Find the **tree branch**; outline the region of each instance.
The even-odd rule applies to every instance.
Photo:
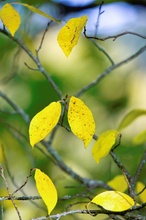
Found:
[[[146,39],[146,36],[143,35],[135,32],[130,31],[126,31],[118,34],[116,35],[107,36],[102,38],[94,36],[88,36],[86,33],[86,27],[84,27],[84,33],[85,37],[89,39],[93,39],[101,41],[104,41],[109,39],[113,39],[114,42],[117,38],[118,38],[125,35],[133,35],[139,37],[143,39]]]
[[[14,207],[19,218],[19,220],[22,220],[20,213],[16,205],[10,192],[8,184],[4,174],[4,171],[2,165],[0,165],[0,174],[4,181],[8,195],[10,199],[11,200]]]
[[[145,151],[142,157],[137,169],[133,177],[131,178],[130,183],[131,186],[134,190],[137,181],[141,172],[143,168],[146,163],[146,151]]]
[[[102,181],[98,180],[96,180],[85,178],[82,177],[75,172],[69,167],[64,162],[61,158],[59,154],[53,149],[49,143],[43,140],[41,142],[43,145],[48,151],[55,160],[56,163],[60,169],[61,169],[70,176],[74,179],[75,179],[82,184],[90,189],[99,187],[107,189],[112,189],[107,184]],[[4,93],[0,91],[0,96],[5,99],[8,103],[17,113],[21,115],[21,116],[28,125],[30,121],[29,118],[29,117],[23,110],[7,97]],[[52,140],[51,141],[52,143]]]
[[[30,120],[28,115],[23,111],[24,110],[20,108],[17,104],[12,101],[11,102],[11,98],[10,100],[6,95],[6,94],[1,91],[0,92],[0,97],[1,97],[14,109],[17,113],[18,114],[23,118],[25,122],[29,123]]]
[[[52,79],[48,72],[45,70],[41,64],[39,59],[37,55],[36,58],[31,51],[17,38],[15,37],[13,37],[5,30],[0,29],[1,34],[2,33],[8,37],[19,46],[23,49],[34,62],[36,65],[38,69],[38,71],[40,71],[45,77],[55,91],[59,98],[62,99],[63,97],[62,93],[61,91]]]
[[[125,217],[126,220],[130,219],[128,215],[127,214],[140,209],[144,207],[145,206],[141,207],[143,206],[138,206],[136,207],[132,207],[131,209],[119,212],[109,211],[104,209],[96,210],[87,210],[89,209],[81,210],[72,210],[61,213],[48,216],[44,216],[36,218],[31,219],[34,220],[40,220],[53,219],[58,220],[62,218],[60,217],[64,217],[68,215],[79,214],[88,214],[94,216],[96,216],[100,214],[105,214],[111,216],[109,215],[121,216]],[[142,218],[141,218],[141,220],[144,219]],[[146,207],[146,202],[145,205]],[[142,217],[144,216],[140,216]],[[137,214],[136,215],[137,217]]]
[[[77,97],[79,97],[89,90],[94,87],[101,81],[110,73],[114,70],[126,64],[134,59],[145,51],[146,51],[146,45],[141,48],[135,53],[129,57],[122,61],[116,64],[112,65],[108,68],[102,73],[96,78],[98,79],[96,79],[84,87],[78,92],[74,95]]]
[[[112,65],[114,65],[114,62],[110,56],[105,49],[98,44],[97,43],[95,40],[92,40],[92,42],[103,54],[107,57],[111,64]]]

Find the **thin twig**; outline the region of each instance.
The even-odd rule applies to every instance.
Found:
[[[76,97],[80,97],[82,95],[86,92],[90,90],[90,89],[94,87],[101,81],[110,73],[114,70],[122,66],[123,65],[124,65],[136,58],[136,57],[140,55],[145,51],[146,51],[146,45],[141,48],[135,53],[129,57],[122,61],[116,64],[112,65],[108,68],[93,81],[87,85],[83,87],[80,91],[75,94]]]
[[[12,196],[15,194],[24,187],[27,183],[29,179],[32,175],[32,173],[34,169],[31,169],[29,174],[26,178],[26,181],[18,188],[12,193]]]
[[[25,113],[23,109],[20,108],[17,104],[12,101],[11,102],[11,98],[10,100],[5,93],[1,91],[0,92],[0,97],[1,97],[16,111],[20,116],[21,114],[21,116],[24,120],[25,122],[29,123],[30,119],[29,121],[29,116]]]
[[[92,40],[92,42],[104,55],[105,53],[105,55],[108,59],[110,61],[111,65],[114,65],[114,62],[110,56],[105,49],[98,44],[95,40]]]
[[[135,202],[135,195],[133,187],[131,187],[131,184],[130,184],[132,176],[131,175],[122,163],[114,152],[114,151],[111,150],[110,153],[111,156],[116,165],[118,166],[122,173],[125,177],[125,179],[128,185],[130,194],[131,196],[134,200]]]
[[[142,157],[138,167],[133,178],[133,181],[132,181],[134,185],[134,187],[136,183],[143,168],[146,163],[146,151],[145,151]]]
[[[88,36],[86,33],[86,28],[84,28],[84,34],[86,38],[91,39],[99,40],[100,41],[104,41],[109,39],[113,39],[114,42],[117,38],[118,38],[122,36],[126,35],[130,34],[128,35],[133,35],[139,37],[143,39],[146,39],[146,36],[143,35],[135,32],[130,31],[126,31],[118,34],[116,35],[107,36],[102,38],[93,36]]]
[[[99,6],[99,10],[97,18],[97,21],[95,27],[95,38],[97,36],[99,24],[100,20],[100,16],[105,12],[103,10],[102,12],[102,7],[104,3],[104,2],[103,0]]]
[[[29,69],[33,71],[39,71],[39,69],[37,68],[33,68],[29,66],[25,61],[24,64],[28,69]]]
[[[119,215],[124,216],[128,213],[130,213],[136,210],[138,210],[146,206],[146,202],[142,207],[141,205],[136,207],[135,206],[128,210],[119,212],[109,211],[104,209],[98,210],[87,210],[89,209],[82,210],[72,210],[57,214],[48,216],[44,216],[36,218],[31,219],[34,220],[40,220],[53,219],[57,219],[55,220],[62,218],[60,217],[64,217],[68,215],[79,214],[88,214],[94,216],[96,216],[100,214],[104,214],[111,215],[111,214],[115,215]]]
[[[4,172],[3,168],[0,164],[0,174],[4,181],[6,188],[6,189],[8,193],[8,195],[13,204],[14,207],[18,216],[19,220],[22,220],[20,213],[16,205],[10,192],[8,184],[4,174]]]
[[[18,196],[20,197],[13,196],[13,198],[12,196],[13,200],[18,201],[24,201],[28,200],[30,201],[33,200],[31,201],[36,200],[43,199],[39,196]],[[5,197],[0,197],[0,201],[3,201],[10,200],[12,199],[8,196],[3,196]]]
[[[67,195],[65,195],[65,196],[58,199],[60,201],[65,201],[78,198],[86,198],[90,200],[92,199],[90,195],[81,194],[77,194],[73,196]],[[19,201],[32,200],[37,200],[42,199],[41,196],[14,196],[13,194],[13,200]],[[10,200],[12,199],[8,196],[2,196],[1,198],[0,196],[0,201],[3,201]]]
[[[143,168],[146,163],[146,151],[145,151],[142,157],[137,169],[134,175],[134,176],[129,179],[130,183],[129,181],[130,185],[130,186],[133,192],[133,195],[136,195],[134,194],[135,186],[136,184],[140,174]]]
[[[45,77],[55,91],[59,98],[60,99],[64,98],[63,97],[61,90],[60,90],[49,74],[43,67],[41,64],[39,59],[37,58],[39,57],[35,57],[31,51],[17,38],[12,36],[5,30],[0,29],[0,32],[7,36],[8,37],[14,42],[21,47],[34,62],[38,68],[38,69]]]
[[[5,146],[1,145],[3,157],[4,157],[4,160],[7,173],[11,180],[11,181],[16,188],[18,187],[18,186],[13,177],[11,174],[8,164],[8,162],[5,154],[4,147]]]
[[[41,50],[45,37],[46,34],[50,25],[52,22],[51,20],[47,25],[47,26],[44,32],[39,46],[37,50],[36,51],[37,57],[40,50]]]
[[[13,196],[13,200],[15,200],[14,193],[17,193],[15,192],[21,190],[22,193],[24,198],[27,198],[27,194],[24,192],[23,187],[26,185],[27,181],[25,181],[25,184],[20,185],[22,186],[18,186],[18,185],[15,181],[14,177],[12,176],[10,171],[8,162],[5,154],[3,145],[1,145],[4,158],[6,170],[11,180],[11,181],[16,188],[17,190],[14,191],[11,195]],[[43,208],[44,210],[44,208],[35,202],[31,200],[29,201],[37,208],[38,208],[42,210]],[[0,201],[4,200],[1,198],[5,198],[5,197],[1,197],[0,200]],[[22,136],[26,138],[25,136],[21,134]],[[6,198],[10,199],[9,200],[11,199],[7,197]],[[28,176],[27,179],[28,181]],[[3,199],[6,200],[8,199]]]

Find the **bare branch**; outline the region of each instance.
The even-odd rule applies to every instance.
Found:
[[[39,69],[37,68],[33,68],[29,66],[25,61],[24,64],[28,69],[29,69],[33,71],[39,71]]]
[[[99,24],[100,20],[100,16],[102,15],[104,11],[102,11],[102,7],[104,3],[104,2],[103,0],[99,6],[99,10],[97,18],[97,21],[95,27],[95,37],[97,35],[98,31]]]
[[[42,47],[45,37],[46,34],[50,25],[52,22],[51,20],[47,25],[47,26],[43,34],[39,47],[36,51],[37,57],[38,55],[38,54]]]
[[[55,91],[59,98],[61,99],[63,98],[62,93],[59,89],[58,87],[52,79],[48,72],[44,69],[40,62],[38,57],[35,57],[31,51],[17,38],[16,37],[12,37],[9,33],[4,30],[0,29],[0,32],[7,36],[8,37],[23,49],[34,62],[38,68],[39,71],[43,74],[50,84]]]
[[[4,181],[6,188],[6,189],[8,193],[8,195],[13,204],[14,207],[19,218],[19,220],[22,220],[20,213],[16,205],[10,192],[8,184],[4,174],[4,172],[3,168],[0,164],[0,174]]]
[[[72,210],[57,214],[48,216],[44,216],[36,218],[31,219],[34,220],[40,220],[53,219],[57,220],[62,219],[60,218],[68,215],[79,214],[88,214],[94,216],[96,216],[100,214],[105,214],[109,215],[109,216],[113,214],[113,215],[118,216],[124,216],[124,218],[128,220],[130,216],[130,213],[128,217],[127,214],[140,209],[141,208],[142,208],[141,204],[140,206],[134,207],[131,208],[131,209],[124,211],[119,212],[109,211],[104,209],[98,210],[86,210],[88,209],[82,210]],[[144,207],[146,206],[146,203],[145,203],[143,207]],[[140,219],[142,220],[142,218]]]
[[[12,101],[11,102],[11,98],[10,100],[6,95],[6,94],[1,91],[0,92],[0,97],[2,97],[15,111],[23,118],[25,122],[29,123],[30,119],[29,121],[29,116],[23,111],[24,110],[20,108],[17,104]]]
[[[35,200],[43,199],[39,196],[18,196],[20,197],[13,196],[13,200],[23,201],[30,200],[28,201]],[[0,197],[0,201],[11,200],[11,198],[6,196],[4,197]]]
[[[114,70],[126,64],[134,59],[140,55],[145,51],[146,51],[146,45],[141,48],[135,53],[129,57],[122,61],[116,64],[112,65],[108,68],[102,73],[96,78],[98,79],[96,79],[89,84],[84,87],[78,92],[74,95],[77,97],[80,97],[82,95],[86,92],[90,90],[92,88],[96,86],[101,81],[110,73]]]
[[[146,151],[145,151],[142,157],[137,169],[133,177],[131,178],[130,183],[131,187],[134,189],[135,189],[135,185],[136,185],[138,179],[143,168],[146,163]]]
[[[112,65],[114,65],[114,62],[110,56],[105,49],[98,44],[97,43],[95,40],[92,40],[93,44],[103,53],[104,53],[106,57],[107,57],[111,64]]]
[[[12,196],[15,194],[24,187],[27,183],[29,179],[32,175],[32,173],[34,170],[35,169],[31,169],[29,175],[27,177],[25,182],[18,188],[12,193]]]
[[[53,157],[55,159],[58,166],[60,168],[66,173],[72,177],[72,178],[77,180],[78,181],[82,184],[90,189],[96,188],[101,187],[99,188],[111,189],[111,187],[110,187],[105,183],[103,181],[90,179],[81,177],[81,176],[74,172],[71,168],[67,166],[61,158],[59,154],[46,142],[43,139],[42,144],[46,147],[48,151]]]
[[[113,35],[101,38],[99,37],[92,36],[88,36],[86,33],[86,28],[84,28],[84,34],[86,38],[91,39],[99,40],[100,41],[104,41],[109,39],[113,39],[114,42],[117,38],[118,38],[125,35],[133,35],[139,37],[143,39],[146,39],[146,36],[143,35],[135,32],[130,31],[126,31],[118,34],[117,35]]]
[[[133,181],[133,182],[137,183],[135,182],[137,181],[140,174],[143,168],[146,163],[146,151],[145,151],[142,157],[138,167],[136,171],[134,176]]]

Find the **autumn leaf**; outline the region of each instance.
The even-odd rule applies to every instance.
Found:
[[[98,137],[98,138],[93,147],[92,151],[93,157],[97,163],[99,163],[101,158],[102,158],[108,155],[112,147],[115,143],[117,136],[118,138],[119,133],[115,130],[109,130],[104,132]]]
[[[8,4],[5,4],[2,8],[0,12],[0,17],[3,23],[9,31],[10,32],[12,36],[14,36],[20,25],[21,21],[20,15],[19,14],[11,5],[7,3]]]
[[[80,99],[73,96],[70,98],[69,105],[68,114],[68,118],[69,124],[73,133],[80,139],[84,142],[84,144],[85,148],[86,148],[92,139],[95,131],[95,124],[93,116],[90,110]]]
[[[127,183],[128,179],[126,182],[126,177],[125,177],[122,175],[118,175],[115,177],[107,183],[107,184],[115,190],[117,191],[124,192],[126,191],[128,187]]]
[[[146,186],[141,182],[137,182],[136,187],[136,189],[137,193],[141,193],[138,195],[142,203],[145,203],[146,201]]]
[[[36,182],[36,186],[39,193],[42,198],[42,199],[47,207],[49,216],[50,214],[56,205],[58,198],[57,191],[51,179],[44,173],[41,170],[37,169],[36,169],[35,173],[35,177],[34,177]]]
[[[137,109],[133,110],[126,115],[121,122],[118,128],[118,130],[122,130],[123,129],[129,125],[136,119],[141,116],[146,115],[146,110],[142,109]]]
[[[28,4],[21,3],[17,2],[12,3],[14,4],[17,4],[22,5],[26,7],[30,10],[35,13],[43,16],[55,22],[60,23],[60,21],[47,14],[39,9],[35,7]]]
[[[119,212],[127,210],[134,206],[134,201],[131,197],[124,193],[117,191],[106,191],[104,192],[99,194],[92,199],[91,202],[92,203],[96,204],[103,207],[105,209],[111,211]]]
[[[30,143],[32,147],[37,143],[40,141],[55,127],[59,120],[61,112],[61,104],[58,102],[52,102],[51,104],[46,107],[41,111],[35,115],[32,119],[30,123],[29,130]]]
[[[73,18],[68,21],[65,26],[62,27],[58,35],[58,38],[57,38],[59,46],[60,46],[64,53],[67,57],[69,56],[72,50],[78,42],[80,36],[83,28],[85,25],[88,18],[87,16],[83,16],[78,18]]]

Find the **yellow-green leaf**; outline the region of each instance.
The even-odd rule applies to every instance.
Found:
[[[60,21],[47,14],[39,9],[35,7],[28,4],[21,3],[17,2],[16,2],[12,4],[17,4],[22,5],[26,7],[30,10],[35,13],[43,16],[55,22],[60,23]]]
[[[42,199],[47,207],[48,211],[49,216],[50,214],[56,205],[58,198],[57,191],[51,179],[44,173],[41,170],[37,169],[36,168],[35,175],[36,186],[39,193],[42,198]]]
[[[66,56],[68,57],[70,54],[72,50],[78,42],[80,36],[83,28],[85,25],[88,17],[87,16],[83,16],[78,18],[73,18],[68,21],[65,26],[62,27],[58,35],[58,38],[57,38],[59,45],[63,51]]]
[[[0,12],[0,17],[3,23],[9,31],[10,32],[13,37],[15,33],[18,29],[20,25],[21,21],[20,15],[19,14],[11,5],[7,3],[8,4],[5,4],[2,8]]]
[[[100,159],[108,155],[112,147],[115,143],[117,136],[118,138],[119,133],[115,130],[110,130],[103,132],[98,138],[93,147],[92,151],[93,157],[98,164],[100,160]]]
[[[133,110],[126,115],[121,122],[118,128],[118,130],[122,130],[123,129],[129,125],[136,119],[141,116],[146,115],[146,110],[142,109],[137,109]]]
[[[86,148],[92,139],[95,131],[95,124],[93,116],[89,108],[85,105],[83,101],[80,100],[80,99],[73,96],[70,99],[68,113],[68,118],[69,124],[73,133],[80,139],[84,142],[84,145]]]
[[[106,191],[104,192],[99,194],[93,198],[91,202],[98,205],[102,206],[103,208],[107,210],[112,211],[118,212],[127,210],[134,206],[134,201],[131,197],[124,193],[117,191]]]
[[[136,187],[136,189],[137,193],[141,193],[138,195],[142,203],[145,203],[146,201],[146,189],[144,190],[142,190],[146,187],[145,186],[143,183],[139,182],[137,182]],[[142,193],[139,192],[143,191],[142,192]]]
[[[122,175],[118,175],[115,177],[107,183],[107,184],[115,190],[117,191],[124,192],[127,190],[128,186],[125,178],[127,178]]]
[[[134,137],[133,142],[134,144],[138,144],[138,145],[142,144],[146,142],[146,130],[142,131],[141,133]]]
[[[59,120],[61,112],[61,104],[58,102],[53,102],[50,104],[41,111],[35,115],[32,119],[30,123],[29,130],[30,143],[32,147],[37,143],[43,139],[51,130],[55,127]]]

